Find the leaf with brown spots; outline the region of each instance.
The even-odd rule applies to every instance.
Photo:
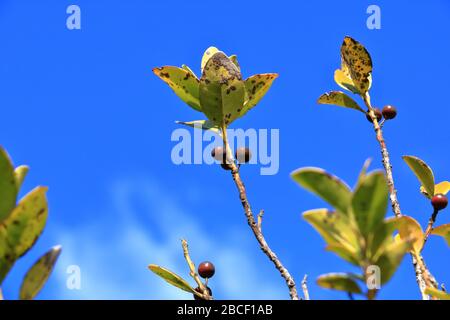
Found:
[[[183,69],[189,72],[194,78],[198,79],[198,77],[196,75],[189,66],[183,64],[182,66],[182,70]]]
[[[2,283],[2,282],[14,264],[16,260],[16,258],[12,250],[8,245],[6,241],[7,236],[5,227],[1,223],[0,226],[0,287]]]
[[[35,243],[41,234],[45,226],[48,214],[48,209],[46,195],[47,187],[37,187],[22,198],[17,206],[12,212],[10,216],[3,223],[6,230],[6,241],[5,245],[11,248],[17,258],[25,254]]]
[[[341,49],[342,72],[349,77],[360,94],[364,94],[371,88],[372,62],[370,55],[364,46],[357,41],[347,36],[344,39]]]
[[[337,84],[344,89],[350,91],[355,94],[361,94],[351,79],[343,70],[339,69],[336,69],[334,75],[334,79]]]
[[[232,55],[228,57],[230,58],[229,59],[235,64],[239,71],[240,69],[240,65],[237,58],[237,55]]]
[[[204,68],[209,60],[215,53],[219,52],[219,51],[216,47],[210,46],[204,53],[201,62],[201,72],[203,75],[204,69]]]
[[[29,269],[24,278],[20,289],[19,298],[22,300],[33,300],[43,287],[47,281],[61,252],[61,246],[55,246],[36,261],[33,266]]]
[[[350,293],[354,293],[358,294],[362,293],[361,288],[355,280],[355,276],[344,273],[330,273],[328,274],[322,275],[318,277],[317,282],[318,285],[324,288],[342,291]]]
[[[11,213],[16,204],[18,189],[16,182],[13,165],[7,152],[0,146],[0,223],[6,219]]]
[[[339,91],[331,91],[333,92],[326,93],[320,96],[317,102],[320,104],[324,104],[341,106],[343,107],[357,110],[363,113],[365,113],[363,109],[350,97],[344,93]]]
[[[177,124],[180,124],[194,128],[198,128],[204,130],[210,130],[220,135],[221,137],[221,133],[219,127],[213,124],[211,121],[207,120],[197,120],[193,121],[189,121],[187,122],[181,121],[176,121]]]
[[[432,198],[435,193],[435,182],[433,173],[431,169],[424,161],[417,157],[413,156],[402,156],[403,159],[407,164],[416,176],[426,192],[428,198]]]
[[[263,98],[270,88],[273,82],[279,75],[275,73],[268,73],[266,74],[260,74],[254,75],[250,77],[245,80],[246,98],[243,109],[240,112],[240,117],[241,117],[258,104],[261,99]]]
[[[194,109],[201,112],[201,108],[199,100],[199,81],[193,72],[189,70],[172,66],[166,66],[158,68],[154,68],[153,71],[157,76],[170,86],[177,96]]]
[[[222,52],[217,52],[209,59],[204,69],[200,82],[200,102],[203,112],[212,123],[218,126],[227,126],[239,117],[239,112],[242,108],[244,103],[245,91],[244,83],[242,80],[240,72],[232,61]]]

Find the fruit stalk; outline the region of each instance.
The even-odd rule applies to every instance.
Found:
[[[239,193],[240,198],[248,224],[252,230],[255,237],[259,244],[261,249],[264,253],[274,265],[284,279],[289,289],[290,296],[292,300],[299,300],[295,282],[293,278],[267,243],[261,230],[260,223],[258,224],[255,219],[248,200],[245,187],[239,173],[239,169],[235,162],[231,161],[233,158],[231,150],[229,146],[225,124],[222,127],[222,135],[224,147],[226,151],[228,161],[231,168],[231,173]],[[262,215],[258,218],[261,222]]]
[[[401,217],[402,215],[399,202],[398,200],[393,177],[392,168],[390,161],[389,153],[384,139],[382,130],[370,101],[370,96],[367,91],[362,97],[366,106],[368,109],[368,113],[372,121],[375,131],[377,140],[380,146],[382,157],[382,162],[386,173],[386,177],[389,190],[390,198],[393,211],[396,217]],[[411,254],[412,258],[412,262],[415,270],[416,278],[423,300],[429,300],[429,296],[424,292],[427,286],[433,287],[437,288],[436,280],[427,268],[423,257],[419,254]]]

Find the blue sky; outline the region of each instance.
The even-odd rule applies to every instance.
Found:
[[[178,120],[197,120],[202,116],[185,105],[150,71],[154,66],[188,64],[198,75],[201,56],[208,46],[213,45],[230,54],[237,54],[245,77],[256,73],[277,72],[280,76],[262,102],[244,118],[234,122],[234,128],[280,129],[280,169],[277,175],[261,176],[257,165],[246,166],[242,173],[254,211],[265,208],[264,231],[269,243],[299,283],[304,274],[309,274],[311,297],[315,299],[346,299],[346,294],[320,289],[313,281],[321,273],[356,270],[324,250],[325,244],[319,236],[301,217],[302,211],[325,206],[322,201],[298,187],[289,177],[290,171],[303,166],[320,166],[353,184],[365,158],[374,157],[373,168],[381,168],[379,149],[370,125],[361,114],[331,106],[318,106],[315,101],[319,95],[336,87],[332,74],[339,65],[339,48],[344,36],[349,35],[366,45],[374,62],[372,101],[375,105],[393,104],[400,110],[397,119],[387,124],[384,131],[392,157],[396,182],[403,211],[425,224],[431,212],[429,203],[418,192],[418,182],[401,159],[402,154],[418,155],[433,167],[437,181],[450,180],[448,140],[450,112],[447,99],[450,49],[450,4],[446,1],[246,1],[115,1],[23,1],[1,0],[0,5],[0,108],[2,116],[0,142],[10,153],[16,165],[27,164],[32,167],[23,189],[28,190],[39,184],[49,186],[50,217],[45,232],[31,252],[18,262],[4,284],[6,298],[17,298],[19,282],[29,265],[48,248],[57,243],[62,244],[63,251],[56,269],[39,298],[56,299],[136,298],[140,299],[191,298],[165,284],[146,269],[149,263],[161,264],[187,277],[179,240],[187,238],[195,261],[210,260],[216,263],[217,275],[210,283],[216,298],[289,298],[285,284],[260,250],[247,226],[234,185],[229,175],[216,166],[202,165],[174,166],[170,156],[174,143],[170,138]],[[396,275],[381,291],[380,298],[417,299],[419,295],[410,261],[407,256]],[[450,251],[441,238],[431,238],[424,254],[429,267],[440,282],[449,283]],[[81,30],[67,30],[66,9],[72,3],[81,7]],[[372,3],[381,7],[381,30],[368,30],[366,9]],[[82,290],[68,290],[66,268],[77,264],[81,269]],[[450,222],[449,212],[444,211],[438,219],[440,223]]]

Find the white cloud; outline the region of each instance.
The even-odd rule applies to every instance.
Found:
[[[271,283],[266,276],[255,270],[261,270],[247,249],[256,245],[241,234],[248,229],[231,230],[223,235],[212,234],[184,207],[176,203],[170,193],[159,184],[149,179],[137,178],[118,181],[112,185],[111,197],[113,205],[100,214],[92,211],[90,224],[80,228],[60,227],[58,233],[54,235],[64,248],[55,272],[58,284],[58,298],[65,299],[191,299],[189,295],[167,284],[147,269],[148,263],[156,263],[167,267],[190,281],[188,269],[183,257],[180,242],[181,237],[186,238],[190,244],[190,249],[193,256],[210,257],[220,269],[211,281],[211,286],[218,299],[287,299],[287,293],[279,277],[272,278],[281,283]],[[81,290],[68,290],[65,284],[67,279],[66,268],[73,263],[81,267]],[[258,249],[257,254],[262,254]]]

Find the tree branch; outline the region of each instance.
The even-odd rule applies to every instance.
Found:
[[[239,173],[239,169],[236,165],[234,161],[232,161],[233,157],[229,146],[225,124],[222,127],[222,136],[227,156],[227,162],[231,168],[232,177],[239,192],[240,198],[248,224],[252,230],[255,237],[259,244],[261,249],[274,265],[284,279],[289,289],[290,296],[292,300],[297,300],[299,299],[295,283],[293,278],[276,255],[270,248],[265,239],[258,224],[255,220],[255,218],[252,212],[250,204],[248,200],[245,187]],[[259,220],[261,221],[262,216],[261,214]]]
[[[397,196],[397,192],[395,188],[394,180],[388,150],[383,135],[382,129],[377,119],[370,101],[370,96],[368,92],[364,95],[362,95],[364,102],[368,109],[368,112],[373,124],[375,131],[377,140],[380,146],[382,158],[382,162],[385,170],[389,191],[392,208],[396,217],[401,217],[402,215],[399,202]],[[423,257],[419,254],[411,254],[412,260],[416,275],[416,280],[422,295],[422,300],[428,300],[429,296],[424,292],[426,287],[429,286],[437,288],[437,282],[427,268]]]
[[[433,229],[433,226],[436,221],[437,216],[438,212],[438,210],[434,210],[433,213],[430,218],[426,229],[425,232],[424,239],[422,247],[422,250],[427,240]]]
[[[208,290],[205,285],[204,285],[196,272],[196,268],[195,265],[190,257],[188,248],[188,244],[186,240],[182,239],[181,241],[182,243],[183,253],[190,270],[190,276],[194,279],[198,286],[201,290],[203,294],[200,293],[196,291],[195,294],[201,298],[205,300],[212,300],[212,298],[209,293]]]
[[[306,300],[310,300],[309,291],[308,292],[307,281],[307,276],[306,273],[301,283],[302,288],[305,301]]]

